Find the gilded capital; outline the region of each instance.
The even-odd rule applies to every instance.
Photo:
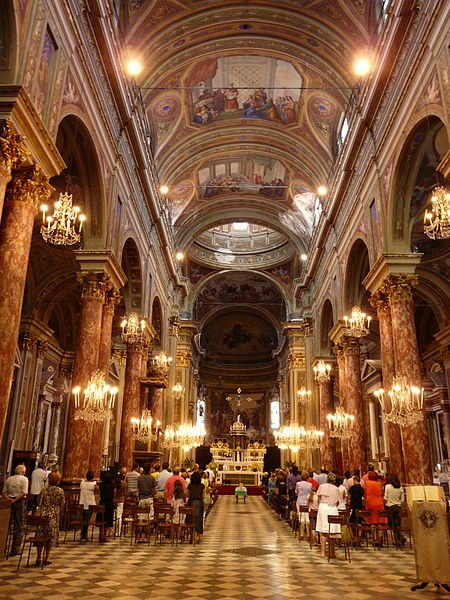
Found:
[[[393,276],[391,275],[384,280],[380,287],[380,291],[388,298],[390,302],[402,300],[411,299],[414,286],[418,285],[418,276],[413,276],[403,275]]]
[[[106,293],[109,288],[109,282],[102,273],[87,272],[89,273],[78,273],[78,280],[82,285],[82,298],[89,298],[104,301]]]
[[[14,168],[15,168],[27,158],[31,153],[26,147],[22,136],[15,134],[14,130],[10,122],[6,121],[0,122],[0,166],[10,172]]]
[[[302,355],[298,353],[290,353],[288,356],[288,361],[287,359],[288,366],[290,369],[297,368],[305,368],[306,364],[305,357]]]
[[[332,349],[334,355],[339,359],[340,359],[344,357],[344,352],[345,348],[343,339],[339,340],[341,341],[335,342],[335,343]]]
[[[38,351],[37,349],[38,357],[43,360],[48,349],[48,344],[46,341],[38,340],[37,345]]]
[[[375,309],[378,315],[382,314],[386,314],[390,312],[389,298],[383,290],[380,289],[374,292],[369,300],[371,307]]]
[[[178,366],[185,367],[189,367],[191,364],[192,359],[192,355],[191,352],[181,351],[177,351],[176,358],[176,365]]]
[[[34,164],[30,166],[12,170],[12,178],[7,187],[6,194],[6,202],[15,201],[25,203],[37,211],[40,204],[47,201],[53,189],[44,173],[39,165]]]
[[[348,336],[342,339],[342,344],[344,355],[360,355],[360,344],[358,339],[353,337]]]
[[[172,315],[169,319],[169,335],[174,336],[178,338],[179,334],[180,324],[179,317],[176,315]]]
[[[113,286],[107,291],[104,304],[104,310],[114,312],[115,308],[120,302],[122,297],[119,291]]]

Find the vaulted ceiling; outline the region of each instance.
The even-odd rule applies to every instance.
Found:
[[[178,243],[183,249],[194,248],[197,237],[204,244],[204,232],[220,225],[241,221],[258,224],[282,235],[297,254],[306,251],[314,227],[318,201],[315,191],[318,185],[327,182],[336,150],[336,135],[355,83],[352,67],[355,57],[368,49],[370,41],[369,31],[375,2],[359,0],[286,0],[282,2],[255,0],[245,2],[212,0],[134,0],[127,36],[127,47],[130,55],[139,58],[144,68],[138,79],[152,131],[153,149],[160,182],[169,186],[168,198]],[[195,253],[197,262],[208,266],[208,259],[199,260],[198,247]]]

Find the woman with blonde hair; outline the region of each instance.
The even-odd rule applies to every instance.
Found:
[[[44,550],[44,565],[51,564],[49,560],[50,552],[53,546],[57,544],[59,535],[60,517],[60,512],[64,509],[65,499],[63,490],[58,486],[61,480],[61,474],[58,472],[52,472],[48,478],[48,486],[44,487],[39,496],[38,513],[42,516],[48,517],[48,540],[44,547],[41,545],[37,546],[37,556],[36,565],[40,565],[43,548]]]

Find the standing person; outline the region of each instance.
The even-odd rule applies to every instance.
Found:
[[[156,494],[156,482],[154,478],[150,473],[151,469],[151,463],[145,463],[144,468],[144,472],[140,476],[138,480],[139,502],[139,506],[145,508],[149,507],[150,511],[150,519],[153,519],[154,515],[154,504],[153,499]]]
[[[317,481],[319,485],[319,486],[323,484],[327,483],[328,470],[327,472],[326,468],[322,467],[318,476],[317,474]]]
[[[173,469],[173,474],[166,480],[165,487],[164,498],[169,502],[172,498],[174,486],[176,481],[180,481],[185,490],[186,482],[184,478],[180,474],[180,469],[177,465]]]
[[[297,498],[296,502],[298,514],[299,521],[299,525],[302,535],[302,539],[304,534],[309,523],[309,513],[300,512],[300,506],[308,506],[310,494],[313,489],[313,485],[308,481],[309,477],[308,471],[304,470],[301,474],[301,480],[296,483],[295,492]]]
[[[172,499],[169,503],[173,509],[173,523],[176,528],[176,533],[177,539],[179,536],[180,528],[179,526],[185,522],[186,515],[179,513],[179,509],[185,505],[186,499],[186,492],[182,485],[180,481],[177,480],[175,483],[174,488]]]
[[[338,510],[346,510],[347,506],[347,501],[348,493],[346,488],[342,481],[342,478],[339,474],[336,478],[336,486],[338,487],[340,498],[339,504],[338,506]]]
[[[122,521],[123,509],[125,496],[126,484],[126,475],[121,469],[116,475],[114,483],[114,501],[116,509],[116,513],[115,516],[117,524],[118,529],[116,529],[116,537],[121,535]]]
[[[27,477],[25,477],[26,469],[25,465],[18,465],[15,469],[15,475],[11,476],[6,480],[3,493],[5,497],[11,499],[11,513],[13,525],[13,534],[12,547],[9,556],[15,556],[19,554],[21,549],[23,538],[23,529],[25,520],[27,499],[29,484]]]
[[[357,523],[356,515],[356,511],[362,510],[364,506],[363,502],[364,496],[364,490],[360,483],[360,478],[358,474],[355,474],[352,478],[352,484],[349,489],[350,505],[349,503],[350,510],[350,514],[349,521],[353,524]]]
[[[127,472],[126,477],[126,495],[138,497],[138,480],[140,476],[140,466],[138,463],[134,463],[131,471]]]
[[[102,543],[107,541],[107,537],[112,535],[114,516],[114,481],[113,474],[110,470],[100,471],[100,494],[99,505],[105,506],[103,534],[102,536],[102,528],[99,529],[99,541]],[[98,519],[101,517],[98,514]]]
[[[290,474],[287,477],[286,483],[287,487],[287,492],[289,499],[291,503],[291,509],[293,509],[296,498],[296,487],[297,483],[301,481],[302,479],[299,473],[298,466],[294,465],[291,470]]]
[[[81,542],[86,542],[91,513],[90,510],[90,506],[96,505],[95,492],[97,488],[96,482],[94,479],[94,473],[91,471],[87,471],[85,479],[80,482],[80,493],[79,504],[83,506],[83,519],[81,537]]]
[[[48,471],[44,469],[44,466],[42,462],[39,462],[38,467],[34,469],[31,475],[31,487],[30,492],[33,498],[32,513],[34,515],[36,511],[38,505],[38,501],[39,495],[47,483],[48,475]]]
[[[274,472],[272,471],[269,478],[268,483],[268,495],[267,499],[270,505],[271,504],[272,504],[274,500],[274,491],[276,488],[276,476]]]
[[[327,482],[320,485],[317,491],[317,495],[319,502],[316,527],[316,531],[321,534],[321,556],[326,558],[326,544],[329,533],[333,534],[340,533],[340,525],[336,524],[328,525],[328,515],[338,516],[338,505],[340,500],[339,491],[335,484],[336,478],[333,473],[329,473],[327,477]],[[330,556],[335,559],[335,541],[331,536],[328,540]]]
[[[400,529],[401,521],[401,506],[404,500],[404,492],[399,479],[397,475],[394,474],[390,476],[389,481],[385,488],[384,495],[384,499],[386,508],[389,512],[389,525],[392,527],[394,536],[395,544],[398,546],[402,545],[406,542],[406,538],[402,537]]]
[[[61,479],[61,474],[58,472],[52,472],[48,478],[48,485],[43,488],[40,494],[39,501],[41,516],[45,516],[49,518],[48,527],[48,532],[49,538],[44,549],[42,545],[37,546],[37,556],[36,565],[40,565],[43,548],[44,554],[43,560],[45,565],[51,564],[49,558],[51,549],[58,544],[60,521],[60,516],[61,512],[64,508],[65,501],[64,492],[59,486]]]
[[[368,478],[364,487],[365,503],[365,509],[371,511],[371,516],[365,519],[368,524],[387,523],[385,518],[378,519],[378,510],[384,510],[384,506],[382,488],[382,484],[378,478],[378,474],[374,471],[369,471]],[[375,545],[379,545],[378,540]]]
[[[162,467],[162,471],[158,474],[156,478],[157,490],[156,497],[160,500],[164,500],[165,485],[167,480],[171,475],[169,468],[169,462],[163,462]]]
[[[192,473],[188,489],[189,498],[188,505],[194,507],[194,526],[197,537],[198,543],[201,542],[203,531],[203,520],[204,506],[203,502],[204,486],[201,480],[201,473],[198,471]]]

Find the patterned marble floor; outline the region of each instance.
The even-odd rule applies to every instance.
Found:
[[[159,546],[141,544],[130,547],[128,540],[112,541],[103,545],[97,543],[82,545],[69,541],[54,550],[51,564],[42,571],[35,567],[17,569],[17,557],[0,564],[0,599],[5,600],[31,600],[37,598],[59,600],[82,599],[162,600],[200,599],[211,600],[294,600],[315,597],[325,600],[339,598],[362,600],[425,598],[445,597],[445,593],[429,589],[412,593],[408,590],[415,579],[414,557],[411,551],[361,549],[352,553],[352,563],[322,560],[307,542],[298,542],[287,524],[280,522],[261,497],[248,497],[246,504],[236,504],[233,497],[222,495],[208,517],[203,541],[198,547],[187,544],[173,547],[167,543]]]

